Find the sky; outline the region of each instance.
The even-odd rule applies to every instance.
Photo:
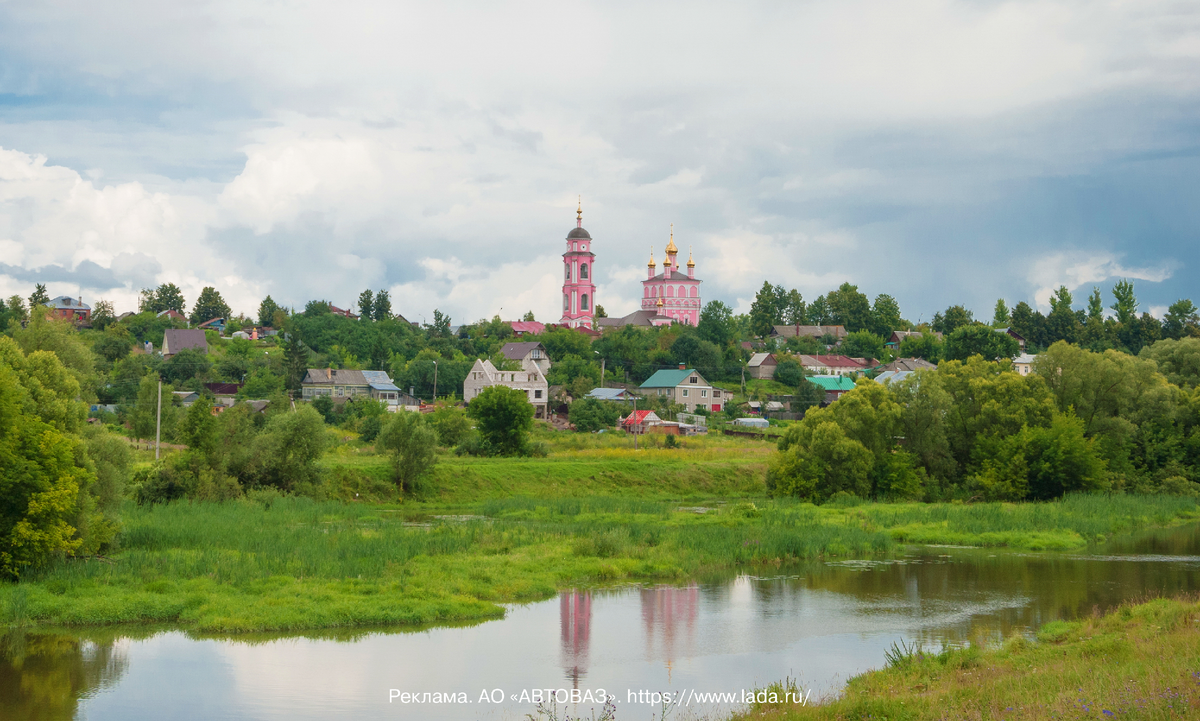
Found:
[[[10,0],[0,3],[0,294],[28,296],[37,281],[59,294],[114,301],[117,311],[135,310],[138,289],[173,281],[191,304],[204,286],[215,286],[237,312],[253,315],[264,295],[297,309],[313,298],[352,307],[362,289],[389,289],[394,309],[413,321],[430,321],[436,307],[458,323],[493,317],[558,320],[565,234],[574,227],[578,197],[596,255],[597,301],[612,316],[635,310],[652,247],[659,264],[673,223],[677,246],[694,255],[704,297],[746,312],[763,281],[798,289],[808,301],[848,280],[869,296],[891,293],[914,323],[959,302],[989,320],[997,297],[1047,308],[1052,290],[1066,284],[1080,308],[1094,285],[1108,293],[1117,278],[1133,279],[1143,309],[1160,315],[1175,299],[1200,296],[1191,280],[1200,266],[1200,3],[1171,1],[850,0],[724,3],[688,2],[205,2]]]

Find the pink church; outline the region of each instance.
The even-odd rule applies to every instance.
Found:
[[[592,242],[591,236],[582,226],[581,204],[577,210],[577,227],[571,230],[566,237],[566,251],[564,255],[563,314],[559,324],[575,328],[584,327],[592,330],[595,326],[594,317],[595,295],[594,272],[594,256],[589,247]]]
[[[677,258],[678,249],[673,242],[673,226],[661,275],[655,275],[656,265],[652,249],[648,267],[648,278],[642,282],[644,295],[641,307],[643,311],[652,311],[657,313],[652,320],[653,325],[664,325],[674,322],[696,325],[702,306],[700,290],[701,280],[695,278],[695,264],[689,252],[686,275],[681,272]]]

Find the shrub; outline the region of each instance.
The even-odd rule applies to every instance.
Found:
[[[505,456],[522,455],[527,452],[528,435],[533,425],[534,407],[529,403],[526,391],[500,386],[493,386],[483,390],[480,394],[471,400],[466,414],[475,420],[484,447],[490,448],[492,454]]]
[[[436,463],[437,435],[420,413],[403,412],[392,415],[381,431],[375,445],[377,450],[388,453],[391,459],[393,479],[400,493],[412,493],[418,490]]]

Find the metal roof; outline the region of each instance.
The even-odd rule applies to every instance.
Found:
[[[670,370],[660,370],[656,372],[639,387],[642,388],[673,388],[683,384],[686,379],[693,373],[698,373],[693,369],[672,369]],[[701,376],[702,385],[707,385]]]
[[[844,376],[809,376],[805,379],[819,386],[828,391],[845,391],[852,390],[855,386],[855,380]]]

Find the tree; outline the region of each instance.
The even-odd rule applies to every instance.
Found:
[[[721,347],[728,345],[735,337],[736,329],[734,325],[732,308],[718,300],[714,300],[707,303],[701,311],[697,326],[697,331],[700,338]]]
[[[104,358],[110,362],[114,362],[128,355],[132,347],[132,343],[126,338],[109,333],[105,333],[95,340],[92,349],[93,353]]]
[[[917,336],[907,336],[903,338],[898,348],[898,357],[907,358],[920,358],[933,363],[939,362],[943,357],[943,343],[934,333],[924,332]]]
[[[298,391],[307,372],[309,350],[294,332],[288,332],[284,345],[284,356],[285,388],[292,391]]]
[[[433,312],[433,322],[429,329],[431,337],[450,338],[450,331],[451,317],[442,313],[437,308]]]
[[[1089,294],[1087,316],[1089,320],[1098,320],[1103,321],[1104,309],[1100,289],[1094,286],[1090,295]]]
[[[167,283],[159,286],[154,290],[143,290],[141,295],[140,310],[158,313],[168,310],[173,310],[181,314],[185,312],[186,305],[185,300],[180,289],[172,283]]]
[[[373,319],[374,315],[374,294],[369,288],[360,294],[358,301],[358,307],[360,320],[368,321]]]
[[[829,303],[824,295],[820,296],[809,305],[808,312],[808,318],[809,324],[820,325],[827,325],[836,322],[833,318]]]
[[[286,389],[284,379],[274,373],[269,368],[261,367],[252,370],[246,378],[243,385],[237,395],[239,399],[254,399],[258,400],[267,399],[280,394]]]
[[[965,360],[976,354],[989,361],[1000,359],[1009,360],[1019,353],[1019,345],[1016,339],[1006,333],[982,324],[971,324],[959,328],[947,336],[944,343],[944,357],[948,360]]]
[[[801,381],[796,385],[791,406],[792,411],[804,413],[809,409],[820,405],[825,399],[825,392],[823,388],[804,376]]]
[[[780,298],[781,304],[781,318],[784,323],[790,325],[802,325],[807,323],[807,308],[802,296],[797,289],[792,289],[784,296]]]
[[[177,384],[195,377],[207,375],[212,366],[211,361],[203,351],[193,348],[185,348],[171,357],[163,366],[162,374],[164,379]]]
[[[607,318],[608,316],[603,306],[604,305],[596,305],[595,308],[594,314],[596,318]],[[531,311],[525,315],[527,315],[528,319],[532,319],[532,311]]]
[[[9,298],[7,306],[11,319],[19,323],[24,322],[29,318],[28,312],[21,297],[17,295],[14,295]]]
[[[1122,279],[1115,284],[1112,293],[1114,297],[1114,303],[1110,308],[1115,312],[1117,322],[1128,327],[1136,319],[1136,315],[1139,304],[1134,291],[1134,284],[1126,279]]]
[[[884,338],[889,338],[892,332],[901,328],[903,324],[900,308],[897,301],[891,295],[881,294],[875,298],[871,313],[871,329],[875,334]]]
[[[774,495],[793,495],[805,500],[822,502],[841,490],[862,497],[869,497],[871,490],[870,474],[874,465],[871,452],[859,442],[847,437],[841,426],[831,420],[807,423],[809,418],[817,417],[813,410],[800,425],[805,431],[803,438],[776,456],[768,467],[766,483],[769,491]]]
[[[569,409],[569,419],[578,432],[594,432],[603,428],[608,428],[615,425],[621,414],[621,410],[609,403],[593,398],[584,397],[573,401]]]
[[[389,319],[393,317],[389,293],[384,288],[376,292],[373,308],[372,316],[375,321],[381,321]]]
[[[412,493],[420,488],[421,482],[432,470],[436,463],[437,435],[420,413],[403,412],[393,414],[383,427],[375,441],[375,450],[388,453],[391,461],[393,479],[401,493]]]
[[[841,342],[841,351],[845,356],[860,358],[871,358],[878,359],[882,357],[884,352],[884,339],[868,330],[861,330],[849,333]]]
[[[35,285],[35,291],[29,296],[29,305],[31,309],[40,306],[48,305],[50,299],[45,285],[40,283]]]
[[[437,435],[439,445],[449,448],[457,446],[465,440],[471,431],[471,425],[466,413],[462,409],[452,405],[439,404],[435,411],[427,416],[429,422]]]
[[[510,456],[523,454],[526,450],[528,434],[533,426],[534,408],[529,402],[525,391],[501,386],[493,386],[485,389],[469,403],[466,414],[472,418],[490,455]]]
[[[1177,340],[1167,339],[1160,340],[1150,346],[1142,347],[1138,357],[1155,361],[1158,371],[1164,375],[1170,383],[1187,388],[1194,388],[1200,385],[1200,339],[1188,337]]]
[[[804,370],[800,363],[792,357],[784,357],[778,361],[774,374],[774,379],[778,382],[793,388],[799,387],[806,382]]]
[[[1200,316],[1194,303],[1188,299],[1181,299],[1172,304],[1165,315],[1163,325],[1163,337],[1167,338],[1178,339],[1186,335],[1195,337],[1200,334]]]
[[[755,336],[764,337],[771,333],[774,325],[781,323],[782,307],[786,295],[781,286],[773,286],[768,282],[764,281],[762,288],[758,292],[751,306],[750,317],[750,329]]]
[[[993,327],[1000,328],[1008,327],[1011,322],[1011,314],[1003,298],[997,300],[994,310],[994,314],[992,323]]]
[[[69,522],[82,486],[93,480],[89,473],[75,464],[76,442],[66,434],[27,411],[27,404],[16,374],[0,362],[0,577],[17,578],[26,568],[47,561],[56,554],[72,552],[82,544]]]
[[[267,327],[280,328],[275,323],[275,316],[276,312],[281,310],[280,306],[268,294],[259,305],[258,312],[258,319],[259,325]]]
[[[104,330],[107,326],[115,322],[116,318],[112,302],[105,300],[98,300],[93,310],[90,321],[93,328],[100,330]]]
[[[961,305],[950,306],[944,313],[936,313],[931,323],[932,329],[947,336],[960,327],[968,325],[974,322],[972,312]]]
[[[535,322],[535,316],[532,310],[526,312],[522,318],[523,322]],[[597,317],[606,317],[600,314],[603,307],[597,306],[596,309],[596,313]]]
[[[872,316],[870,302],[867,296],[858,291],[858,287],[845,282],[837,290],[829,293],[826,299],[833,316],[833,323],[843,325],[847,331],[854,332],[871,328]]]
[[[314,483],[320,478],[316,463],[327,447],[328,437],[325,432],[325,423],[317,411],[307,406],[300,406],[295,413],[282,413],[271,416],[261,432],[253,441],[253,459],[247,473],[252,485],[269,485],[288,492],[298,485]]]
[[[193,323],[202,323],[215,318],[222,318],[229,319],[231,314],[230,309],[216,289],[210,286],[203,289],[198,297],[189,320]]]
[[[202,395],[186,410],[176,429],[175,435],[178,440],[205,458],[211,459],[217,447],[217,419],[212,413],[212,406],[208,396]]]
[[[1078,318],[1071,307],[1073,301],[1072,294],[1065,286],[1060,286],[1050,300],[1052,310],[1046,320],[1046,328],[1049,342],[1063,340],[1073,343],[1077,341],[1081,330]]]
[[[148,439],[155,437],[158,414],[159,402],[158,377],[147,375],[140,379],[133,411],[131,415],[134,437],[138,439]],[[164,384],[161,389],[164,426],[168,432],[164,435],[170,436],[174,426],[174,415],[171,401],[174,388],[171,384]]]
[[[1044,334],[1044,318],[1041,313],[1036,311],[1025,301],[1021,301],[1013,308],[1011,327],[1014,332],[1025,338],[1028,344],[1041,346]]]

